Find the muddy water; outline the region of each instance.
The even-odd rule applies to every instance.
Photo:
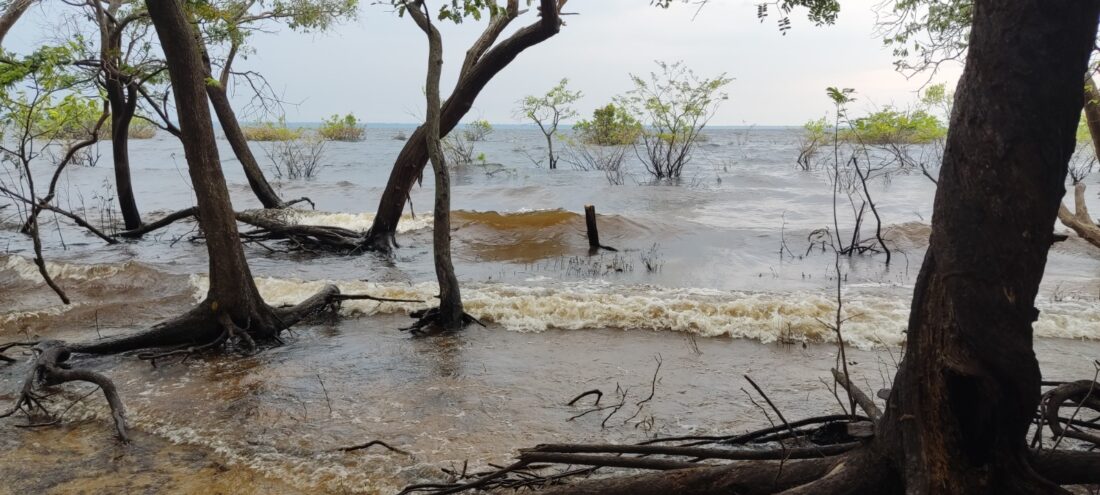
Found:
[[[798,172],[792,166],[796,133],[784,130],[713,130],[687,178],[679,184],[608,185],[599,172],[536,169],[519,150],[537,151],[537,132],[505,128],[479,147],[496,166],[456,170],[455,257],[468,310],[488,324],[447,338],[413,339],[396,330],[420,304],[348,302],[338,317],[301,325],[288,336],[287,345],[250,357],[205,357],[154,369],[130,355],[82,360],[80,364],[113,376],[126,402],[136,439],[132,446],[115,445],[98,394],[80,400],[67,411],[61,428],[21,429],[24,418],[0,420],[0,493],[206,492],[211,493],[391,493],[408,483],[438,478],[442,467],[506,462],[516,448],[552,441],[635,441],[647,436],[739,431],[767,424],[742,391],[745,373],[757,380],[792,418],[837,410],[836,400],[819,381],[835,363],[833,337],[820,323],[835,311],[833,257],[806,248],[809,232],[832,224],[830,186],[822,174]],[[205,249],[188,238],[194,225],[184,223],[142,241],[107,246],[63,224],[44,228],[49,268],[76,303],[64,308],[40,283],[25,239],[12,231],[19,219],[0,215],[0,340],[51,338],[90,340],[138,330],[188,309],[205,291]],[[896,260],[887,268],[881,256],[845,259],[842,267],[853,373],[873,391],[888,383],[903,339],[909,300],[929,230],[932,184],[919,175],[900,174],[874,185]],[[305,257],[246,248],[262,294],[272,304],[296,303],[326,283],[337,283],[343,291],[428,300],[435,293],[429,251],[431,182],[413,196],[414,210],[399,227],[401,247],[394,257]],[[1036,347],[1048,379],[1091,377],[1091,362],[1100,356],[1100,259],[1093,248],[1073,238],[1054,247],[1041,292]],[[284,197],[311,196],[321,210],[299,212],[295,221],[366,229],[399,142],[391,138],[401,129],[371,128],[364,143],[332,143],[327,150],[328,166],[316,180],[280,184]],[[138,199],[147,216],[191,205],[182,154],[170,140],[159,138],[133,145]],[[111,224],[108,147],[98,167],[73,169],[64,176],[62,203],[102,223]],[[649,394],[658,357],[662,362],[652,401],[639,412],[634,405],[605,422],[597,413],[569,421],[586,408],[564,404],[577,393],[599,387],[611,399],[623,389],[632,405]],[[621,250],[589,257],[580,206],[597,204],[603,241]],[[0,368],[0,402],[9,402],[27,368],[22,364]],[[234,161],[225,161],[237,207],[255,207]],[[331,449],[381,439],[410,453],[409,457],[379,449],[338,454]],[[74,386],[55,399],[59,411],[91,390]]]

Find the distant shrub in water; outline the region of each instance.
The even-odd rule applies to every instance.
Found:
[[[128,137],[131,139],[151,139],[156,136],[157,129],[154,125],[144,120],[136,119],[130,123],[128,131]]]
[[[929,143],[946,136],[946,128],[938,118],[923,110],[919,110],[911,112],[902,112],[890,107],[852,121],[851,128],[840,133],[840,138],[847,141],[862,141],[869,144],[882,144],[893,143],[916,144]]]
[[[822,145],[827,144],[832,127],[827,124],[825,116],[819,119],[808,121],[803,127],[803,132],[799,142],[799,155],[796,161],[800,169],[808,171],[813,168],[813,160]]]
[[[338,115],[334,115],[328,119],[324,119],[321,126],[318,131],[320,136],[327,140],[336,141],[360,141],[364,139],[365,130],[353,114],[349,113],[342,117]]]
[[[493,127],[487,120],[479,119],[467,124],[463,130],[462,135],[467,141],[476,142],[485,140],[486,137],[493,132]]]
[[[243,127],[242,130],[247,140],[252,141],[264,141],[268,142],[277,141],[288,141],[298,139],[303,135],[301,129],[290,129],[285,122],[285,118],[281,117],[278,122],[267,122],[256,125]]]
[[[264,148],[265,152],[272,164],[272,172],[276,179],[286,179],[291,180],[316,178],[323,166],[322,162],[326,140],[319,135],[312,134],[307,136],[286,140],[279,140]]]
[[[595,109],[592,120],[582,120],[576,123],[572,128],[582,142],[602,146],[628,145],[634,143],[641,131],[641,126],[636,119],[632,116],[622,107],[610,102],[607,106]]]

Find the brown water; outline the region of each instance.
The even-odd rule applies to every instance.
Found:
[[[109,374],[119,385],[135,433],[132,446],[115,443],[100,395],[86,397],[66,412],[62,427],[35,429],[12,428],[24,418],[0,419],[0,493],[118,493],[122,492],[231,493],[392,493],[408,483],[440,478],[440,468],[470,462],[471,469],[508,461],[515,449],[546,442],[639,440],[647,436],[741,431],[768,424],[743,391],[746,373],[763,386],[789,418],[837,411],[836,400],[821,382],[836,361],[832,335],[821,323],[835,312],[833,256],[805,250],[809,231],[831,224],[830,186],[820,174],[793,170],[793,131],[716,129],[691,169],[695,177],[678,184],[609,186],[598,172],[533,169],[515,149],[537,147],[537,132],[507,128],[482,147],[503,172],[456,171],[455,257],[468,310],[490,325],[443,337],[416,340],[396,330],[419,305],[349,301],[337,317],[298,326],[285,345],[251,357],[204,357],[155,369],[131,356],[84,358],[78,364]],[[134,331],[184,311],[204,293],[205,249],[185,236],[194,226],[185,223],[148,239],[108,247],[65,225],[44,227],[50,268],[76,304],[64,308],[42,284],[28,258],[29,242],[12,231],[19,218],[0,216],[0,341],[49,337],[79,341]],[[926,243],[932,188],[924,177],[902,174],[874,185],[896,261],[887,268],[881,256],[845,259],[842,267],[853,373],[868,390],[888,384],[901,345],[912,287]],[[344,292],[429,300],[434,292],[427,215],[403,221],[396,257],[304,257],[246,248],[262,293],[271,304],[296,303],[327,282],[337,283]],[[1072,239],[1053,248],[1039,303],[1037,351],[1049,379],[1075,379],[1092,375],[1091,361],[1100,357],[1100,257],[1085,243]],[[298,213],[297,221],[366,229],[391,160],[402,143],[391,139],[394,129],[372,129],[364,143],[335,143],[327,150],[330,163],[317,180],[282,184],[284,197],[310,195],[323,211]],[[135,143],[139,202],[147,212],[189,206],[182,156],[170,140]],[[73,169],[66,176],[62,203],[109,224],[111,202],[96,206],[94,193],[111,171],[106,166]],[[629,408],[607,421],[595,414],[569,421],[585,408],[564,403],[592,387],[602,389],[612,401],[617,388],[627,391]],[[621,250],[588,257],[580,205],[596,203],[604,242]],[[0,404],[9,403],[26,370],[26,363],[0,367]],[[255,206],[233,161],[225,162],[237,207]],[[411,453],[409,457],[379,449],[338,454],[331,449],[380,439]],[[74,385],[55,399],[59,411],[91,389]],[[658,355],[661,363],[653,400],[638,412],[635,403],[649,394]],[[418,211],[427,210],[432,192],[429,185],[412,198]],[[783,241],[796,256],[778,256]]]

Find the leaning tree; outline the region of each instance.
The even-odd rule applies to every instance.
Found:
[[[296,306],[285,308],[272,308],[264,302],[258,291],[245,258],[227,186],[220,166],[205,88],[206,69],[193,27],[179,0],[148,0],[147,7],[165,55],[178,113],[180,133],[197,202],[197,219],[206,239],[209,261],[209,288],[205,299],[185,314],[135,334],[85,343],[41,342],[34,344],[36,358],[31,373],[8,416],[18,410],[42,408],[34,388],[39,382],[49,385],[78,380],[91,381],[101,386],[110,404],[120,435],[125,438],[124,414],[114,386],[104,376],[88,371],[71,369],[64,361],[74,354],[108,354],[140,349],[157,349],[139,355],[147,359],[233,347],[250,351],[266,343],[277,342],[282,330],[342,299],[337,288],[331,285]]]
[[[1040,369],[1033,348],[1033,323],[1040,313],[1034,304],[1053,237],[1053,226],[1064,186],[1082,102],[1081,81],[1097,30],[1100,2],[1093,0],[976,0],[966,66],[958,87],[935,202],[929,246],[914,288],[905,352],[883,411],[843,379],[874,425],[857,436],[863,439],[837,448],[783,449],[772,454],[720,451],[724,458],[758,459],[710,466],[640,457],[624,458],[623,453],[679,455],[698,460],[711,454],[696,448],[657,448],[653,446],[543,446],[523,452],[521,461],[504,471],[515,471],[537,460],[597,465],[590,452],[615,452],[599,460],[604,465],[667,470],[660,473],[585,481],[546,490],[556,494],[894,494],[1010,494],[1067,493],[1060,485],[1100,483],[1100,452],[1028,449],[1027,437],[1042,398],[1045,421],[1052,430],[1067,432],[1074,423],[1058,416],[1058,408],[1066,402],[1100,410],[1100,401],[1088,393],[1100,385],[1089,381],[1067,383],[1043,395]],[[468,485],[486,486],[487,477]]]
[[[490,18],[488,25],[480,36],[467,51],[455,87],[442,106],[440,113],[440,135],[445,137],[471,108],[477,96],[491,80],[523,51],[557,34],[562,24],[560,13],[567,0],[540,0],[538,9],[540,18],[535,22],[520,29],[502,41],[497,40],[510,23],[526,11],[520,10],[518,0],[508,0],[506,6],[501,6],[494,0],[464,0],[467,5],[475,10],[483,5],[489,8]],[[380,200],[376,216],[361,247],[389,252],[396,244],[395,237],[398,224],[406,202],[428,163],[428,125],[421,125],[411,135],[398,155]],[[461,19],[462,13],[447,10],[440,12],[451,18]],[[394,0],[395,5],[405,3]]]

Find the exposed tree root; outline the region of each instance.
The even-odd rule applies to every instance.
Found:
[[[50,387],[68,382],[81,381],[92,383],[98,386],[103,393],[110,407],[112,419],[120,439],[124,442],[129,442],[126,429],[125,410],[113,382],[102,374],[88,370],[71,370],[67,362],[72,354],[72,349],[62,342],[50,340],[37,343],[32,348],[35,355],[29,375],[24,382],[17,399],[12,408],[0,414],[0,418],[10,416],[20,410],[30,418],[45,417],[49,420],[38,425],[56,423],[57,419],[43,404],[44,396],[35,391],[39,386]]]
[[[852,430],[874,432],[869,419],[851,415],[834,415],[795,421],[736,436],[691,436],[653,439],[632,445],[582,444],[549,444],[521,450],[517,463],[492,471],[458,476],[451,482],[409,485],[402,493],[450,494],[473,490],[496,491],[521,488],[541,489],[539,493],[558,495],[652,495],[672,493],[694,495],[729,493],[741,495],[904,494],[903,475],[888,452],[875,442],[873,434],[845,435]],[[1031,450],[1030,467],[1044,479],[1062,485],[1100,483],[1100,452]],[[1058,418],[1058,409],[1063,403],[1100,410],[1100,384],[1087,380],[1060,384],[1044,395],[1043,414],[1050,431],[1100,446],[1100,437],[1060,428],[1067,418]],[[879,419],[882,413],[873,400],[841,374],[836,378],[868,415]],[[569,479],[587,477],[602,467],[655,471],[659,473],[585,480],[566,485]],[[552,465],[589,467],[551,473],[545,472]]]
[[[113,420],[121,440],[127,441],[124,407],[114,385],[108,378],[97,372],[71,369],[67,362],[71,356],[78,354],[105,355],[141,350],[136,356],[155,364],[159,360],[175,357],[187,358],[207,351],[228,350],[252,353],[264,346],[280,344],[279,333],[291,326],[316,314],[336,309],[343,300],[364,299],[383,301],[418,302],[414,301],[382,298],[366,295],[343,295],[335,285],[329,285],[309,298],[293,306],[274,308],[260,302],[251,310],[234,314],[207,299],[179,317],[160,323],[145,331],[99,341],[69,344],[60,341],[16,342],[0,345],[0,361],[15,362],[14,358],[3,356],[3,352],[14,347],[30,347],[34,353],[32,368],[12,408],[0,415],[6,417],[20,411],[33,418],[46,417],[48,422],[35,422],[34,426],[54,424],[60,419],[49,412],[43,403],[43,396],[36,390],[42,386],[48,387],[74,381],[84,381],[99,385],[110,406]]]
[[[418,320],[411,325],[400,329],[402,331],[408,331],[415,335],[435,333],[446,329],[446,323],[441,321],[440,312],[438,307],[435,307],[427,309],[414,311],[410,313],[410,317]],[[461,322],[461,328],[475,323],[483,327],[486,326],[481,321],[467,313],[463,312]]]

